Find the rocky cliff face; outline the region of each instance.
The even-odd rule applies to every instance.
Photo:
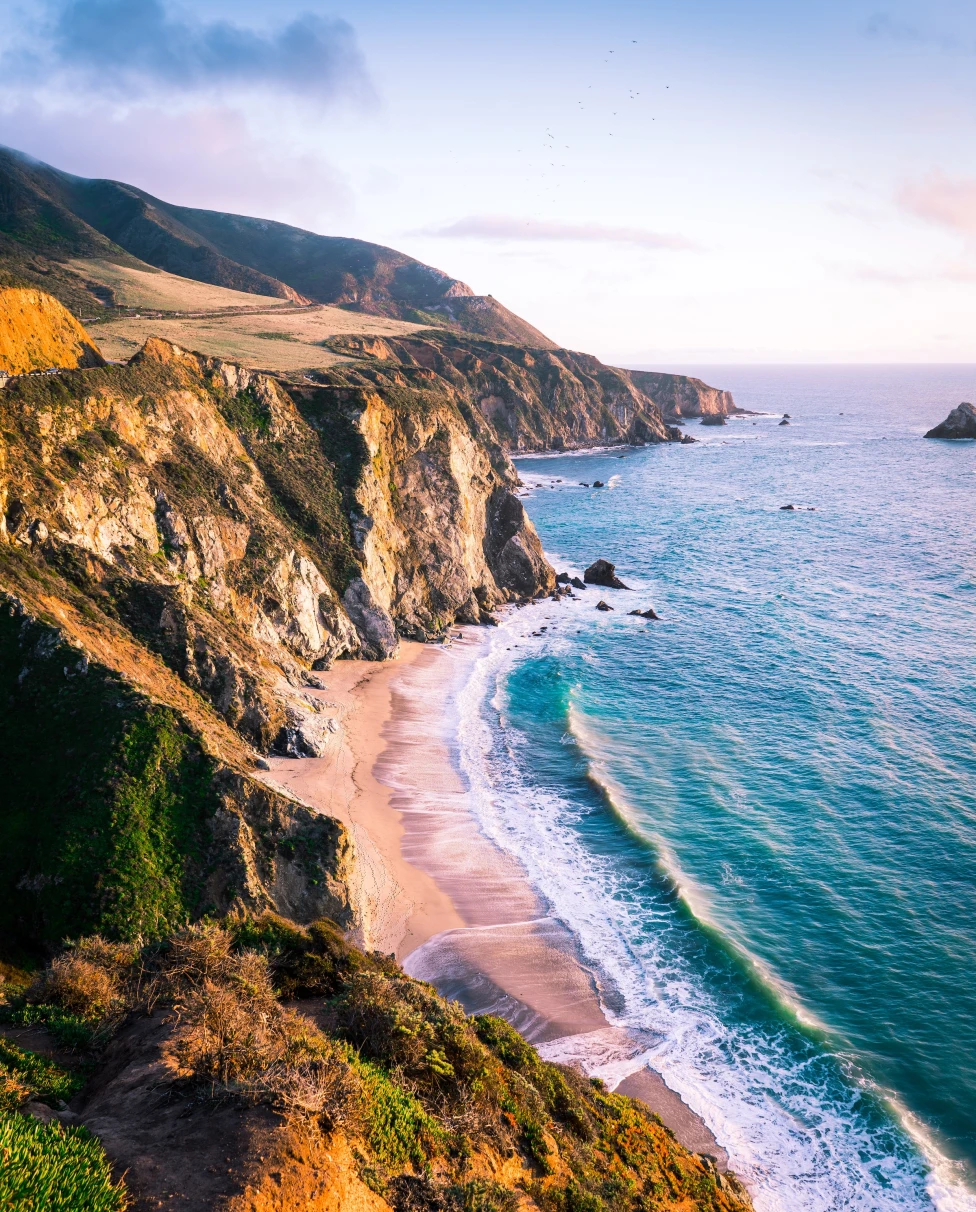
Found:
[[[289,391],[269,377],[151,340],[130,365],[44,379],[15,379],[0,398],[7,436],[0,494],[0,538],[52,566],[126,626],[217,708],[228,722],[260,749],[272,746],[287,723],[276,686],[283,678],[294,685],[342,655],[390,656],[398,633],[422,638],[437,634],[457,618],[475,622],[501,600],[550,590],[553,581],[533,529],[508,491],[515,477],[503,458],[492,461],[449,396],[403,390],[328,388]]]
[[[564,350],[535,349],[443,333],[408,339],[338,338],[329,343],[335,350],[365,359],[359,365],[338,371],[347,378],[357,374],[375,382],[401,382],[432,387],[450,394],[464,411],[470,425],[495,452],[517,453],[612,444],[643,444],[677,439],[681,433],[669,429],[656,402],[636,386],[629,372],[609,367],[590,355]]]
[[[103,365],[104,361],[96,346],[82,326],[61,303],[46,293],[26,288],[0,287],[0,376],[19,375],[50,368],[73,368]]]
[[[250,779],[255,750],[314,755],[331,742],[318,702],[303,689],[338,657],[390,657],[401,636],[436,637],[456,619],[481,622],[500,601],[546,592],[555,584],[537,537],[511,489],[517,478],[502,451],[485,447],[481,422],[470,423],[450,393],[392,381],[295,386],[152,339],[129,365],[11,378],[0,391],[0,585],[7,604],[0,636],[0,711],[4,736],[19,752],[8,768],[6,809],[0,813],[7,886],[22,889],[10,930],[35,943],[75,930],[63,913],[116,933],[152,933],[213,907],[271,907],[301,921],[322,913],[352,925],[348,888],[349,843],[340,827]],[[85,861],[84,830],[103,838],[106,893],[95,893],[99,870]],[[60,760],[38,771],[38,756],[52,727]],[[139,858],[125,839],[142,838]],[[39,318],[59,306],[42,300]]]
[[[676,420],[681,418],[730,415],[738,411],[730,392],[713,388],[697,378],[649,371],[629,370],[627,374],[636,387],[654,400],[667,420]]]

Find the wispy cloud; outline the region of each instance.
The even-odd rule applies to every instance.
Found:
[[[926,271],[911,271],[907,272],[887,269],[882,267],[861,266],[847,272],[847,276],[855,280],[896,287],[951,283],[967,285],[976,282],[976,268],[970,269],[960,266],[952,266]]]
[[[628,245],[649,249],[695,251],[699,246],[685,236],[674,233],[662,233],[640,228],[610,226],[594,223],[571,224],[539,220],[530,220],[501,216],[468,216],[444,227],[430,228],[414,234],[444,238],[531,242],[569,242]]]
[[[880,10],[870,16],[861,27],[861,32],[866,38],[921,45],[933,45],[945,51],[955,52],[973,49],[972,43],[955,34],[904,21]]]
[[[348,94],[367,95],[370,90],[364,64],[352,29],[346,22],[306,13],[265,32],[231,21],[201,21],[172,12],[162,0],[53,0],[44,17],[36,23],[22,46],[10,45],[1,64],[9,82],[56,83],[58,77],[79,82],[89,94],[133,100],[164,90],[211,93],[223,88],[270,89],[321,101]]]
[[[78,175],[128,181],[163,199],[183,205],[260,215],[272,212],[276,218],[308,227],[349,215],[353,202],[351,188],[340,172],[323,159],[298,152],[283,139],[272,140],[252,132],[244,116],[232,107],[201,104],[188,112],[171,113],[148,104],[119,112],[108,103],[74,112],[57,109],[48,112],[32,104],[0,112],[0,144],[19,148],[58,168]]]
[[[976,178],[951,178],[940,172],[935,172],[920,180],[906,184],[898,193],[898,203],[907,211],[919,217],[950,228],[969,237],[976,236]]]

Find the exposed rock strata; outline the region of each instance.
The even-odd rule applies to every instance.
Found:
[[[713,415],[730,415],[739,411],[730,392],[710,387],[701,380],[694,377],[647,371],[629,370],[627,373],[637,388],[654,400],[667,420],[682,418],[701,417]]]

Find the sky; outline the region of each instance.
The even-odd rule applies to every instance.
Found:
[[[561,344],[625,365],[679,366],[725,362],[976,362],[976,5],[970,0],[670,0],[401,2],[290,0],[0,0],[0,141],[75,174],[128,181],[174,203],[250,214],[394,246],[494,296]]]

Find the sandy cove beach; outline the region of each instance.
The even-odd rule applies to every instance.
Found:
[[[482,835],[472,813],[469,792],[459,771],[451,725],[451,706],[485,643],[483,630],[463,627],[448,646],[404,642],[397,660],[384,663],[340,661],[322,678],[326,689],[309,692],[340,722],[334,744],[322,758],[272,759],[267,778],[348,827],[356,848],[356,896],[365,911],[357,940],[364,947],[395,954],[410,974],[429,981],[472,1013],[496,1012],[510,1021],[547,1056],[566,1062],[597,1056],[611,1086],[648,1103],[688,1148],[711,1155],[723,1169],[729,1159],[703,1121],[640,1060],[648,1042],[609,1024],[602,1007],[614,1005],[615,990],[601,987],[583,963],[572,934],[546,911],[519,862]]]

